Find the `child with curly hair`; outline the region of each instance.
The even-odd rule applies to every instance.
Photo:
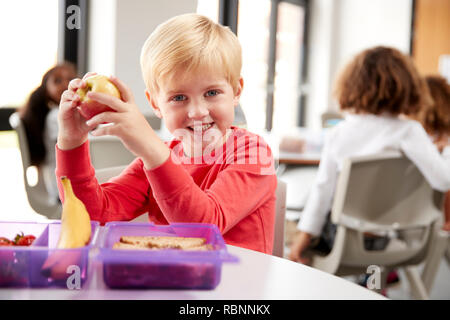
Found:
[[[323,251],[330,251],[334,243],[335,227],[327,217],[331,209],[333,197],[339,173],[346,158],[374,154],[388,150],[401,150],[419,169],[434,189],[445,191],[450,188],[450,163],[444,159],[423,128],[417,121],[402,118],[403,116],[413,115],[432,102],[424,79],[420,77],[411,59],[396,49],[387,47],[376,47],[365,50],[357,55],[345,68],[336,83],[336,94],[341,110],[348,113],[343,121],[330,130],[326,138],[316,179],[299,223],[297,227],[298,231],[291,246],[289,258],[294,261],[309,264],[309,259],[303,255],[317,239]]]

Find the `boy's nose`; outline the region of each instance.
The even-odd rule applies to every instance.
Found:
[[[188,117],[192,119],[202,119],[209,114],[209,112],[207,106],[201,103],[196,103],[191,106],[188,112]]]

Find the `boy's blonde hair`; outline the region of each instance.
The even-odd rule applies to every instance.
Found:
[[[172,18],[158,26],[145,42],[141,52],[140,62],[143,76],[147,89],[151,92],[158,92],[161,81],[169,81],[176,76],[180,76],[179,72],[183,71],[186,75],[199,70],[207,70],[222,73],[236,92],[240,76],[242,63],[241,47],[237,38],[231,30],[214,22],[208,18],[197,14],[185,14]]]

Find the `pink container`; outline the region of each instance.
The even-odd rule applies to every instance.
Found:
[[[114,222],[106,224],[104,236],[100,244],[100,251],[97,258],[103,262],[103,276],[105,284],[112,288],[172,288],[195,289],[213,289],[220,283],[222,262],[237,262],[238,258],[229,254],[224,241],[216,225],[206,224],[186,224],[156,225],[149,223],[134,223]],[[211,251],[185,251],[173,249],[155,250],[123,250],[111,249],[115,242],[119,242],[121,236],[162,236],[195,237],[205,238],[207,243],[212,245],[215,249]]]
[[[0,236],[12,240],[16,234],[21,233],[34,235],[36,239],[31,246],[4,246],[0,247],[0,287],[63,287],[67,288],[69,285],[82,286],[88,278],[88,261],[89,251],[92,247],[98,231],[99,222],[91,222],[92,234],[90,243],[85,247],[74,249],[55,249],[58,240],[61,226],[60,222],[52,223],[0,222]]]

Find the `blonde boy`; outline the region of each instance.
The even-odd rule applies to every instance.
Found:
[[[115,77],[110,77],[121,92],[122,100],[99,93],[88,93],[89,98],[108,105],[117,112],[104,112],[87,121],[78,113],[79,99],[75,92],[80,87],[85,86],[84,79],[90,75],[72,81],[62,97],[59,116],[60,129],[57,146],[57,176],[67,176],[71,179],[75,193],[85,204],[92,218],[103,223],[114,220],[129,220],[148,212],[149,220],[158,224],[182,222],[212,223],[219,227],[227,243],[267,253],[272,252],[276,182],[270,150],[263,140],[246,130],[233,127],[234,108],[238,105],[244,82],[240,75],[241,65],[241,50],[238,40],[230,30],[213,22],[207,18],[196,14],[188,14],[175,17],[160,25],[150,36],[144,44],[141,55],[142,72],[146,86],[145,94],[156,115],[163,119],[168,129],[176,138],[168,144],[162,142],[140,112],[134,101],[131,91],[124,83]],[[115,135],[137,157],[119,176],[102,185],[98,184],[89,156],[88,132],[94,129],[92,135]],[[98,127],[104,121],[112,125]]]

